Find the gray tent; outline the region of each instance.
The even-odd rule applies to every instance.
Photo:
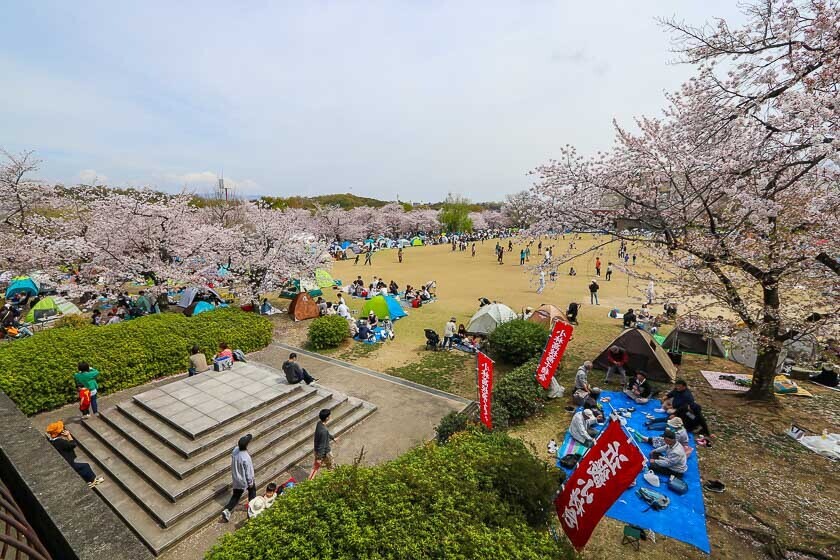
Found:
[[[198,294],[202,291],[206,291],[216,298],[220,302],[224,302],[224,299],[214,290],[208,287],[196,288],[198,287],[189,287],[184,290],[177,306],[186,309],[192,304]]]
[[[721,339],[713,337],[706,337],[702,333],[687,331],[676,328],[666,337],[661,346],[668,351],[682,353],[691,353],[721,357],[727,357]]]
[[[751,368],[755,367],[757,356],[757,346],[754,334],[748,329],[743,329],[733,335],[730,340],[730,352],[729,356],[731,360]],[[778,358],[777,371],[780,371],[783,363],[787,355],[787,350],[783,347]]]
[[[517,314],[510,308],[503,304],[494,303],[480,308],[470,320],[466,330],[468,333],[478,335],[489,335],[499,325],[517,318]]]

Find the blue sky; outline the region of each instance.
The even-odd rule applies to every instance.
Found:
[[[12,151],[34,149],[43,161],[42,178],[67,183],[93,180],[117,186],[149,185],[172,191],[185,187],[204,193],[220,171],[243,193],[285,196],[345,192],[390,199],[439,200],[452,190],[477,200],[498,200],[531,184],[526,173],[570,143],[587,152],[608,147],[613,139],[612,118],[629,125],[635,115],[660,113],[664,92],[676,89],[692,72],[691,67],[671,64],[670,36],[654,19],[674,15],[697,24],[718,16],[741,21],[733,0],[555,2],[486,0],[479,2],[71,2],[48,1],[7,3],[0,26],[0,146]]]

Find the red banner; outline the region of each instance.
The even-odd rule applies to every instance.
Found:
[[[552,378],[563,356],[573,331],[573,325],[564,321],[557,321],[554,326],[550,337],[547,343],[537,370],[536,378],[538,382],[544,389],[548,389]]]
[[[605,513],[624,491],[630,486],[643,467],[644,457],[636,445],[631,442],[618,421],[610,421],[606,429],[597,437],[595,445],[586,453],[568,479],[561,493],[554,502],[561,525],[575,548],[579,551],[585,546],[598,523]]]
[[[492,429],[492,414],[491,410],[492,402],[493,372],[494,362],[487,356],[480,352],[477,354],[478,370],[478,396],[480,416],[480,420],[488,429]]]

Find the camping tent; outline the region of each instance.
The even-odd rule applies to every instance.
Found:
[[[177,306],[185,309],[192,305],[197,296],[201,293],[202,290],[208,292],[209,296],[208,299],[217,299],[219,303],[224,302],[224,300],[220,295],[220,294],[211,288],[207,287],[188,287],[183,291],[180,299],[177,304]]]
[[[215,310],[217,306],[209,302],[205,301],[195,301],[186,308],[184,310],[184,314],[189,317],[197,315],[204,312]],[[218,304],[218,307],[222,307],[227,307],[227,304]]]
[[[702,333],[687,331],[676,328],[663,340],[662,346],[668,351],[683,353],[691,353],[721,357],[727,357],[721,339],[713,337],[705,337]]]
[[[303,292],[296,295],[290,304],[288,312],[296,322],[297,321],[319,317],[319,310],[313,297],[306,292]]]
[[[377,295],[373,297],[364,304],[362,311],[363,315],[367,316],[372,309],[378,318],[388,317],[393,321],[406,316],[407,314],[397,300],[392,296]]]
[[[337,285],[336,282],[330,274],[329,272],[323,269],[315,269],[315,280],[318,287],[322,289],[331,287]]]
[[[730,340],[730,351],[729,358],[736,362],[751,368],[755,367],[757,356],[757,347],[755,337],[751,331],[745,328],[733,335]],[[780,371],[784,361],[787,356],[787,348],[783,345],[778,358],[777,371]]]
[[[472,334],[481,335],[489,335],[497,327],[501,324],[517,318],[517,314],[510,308],[503,304],[494,303],[480,308],[471,318],[467,327],[467,332]]]
[[[33,322],[37,320],[59,315],[79,314],[81,312],[77,306],[70,301],[60,296],[53,296],[43,298],[31,308],[25,318],[26,322]]]
[[[418,237],[415,237],[411,239],[411,245],[414,246],[421,246],[424,244],[423,243],[422,239]]]
[[[343,240],[340,244],[341,249],[344,250],[348,249],[353,244],[349,241],[345,240],[344,242]]]
[[[629,373],[635,371],[642,370],[646,372],[650,381],[673,382],[676,378],[677,368],[671,361],[667,353],[651,336],[648,332],[636,328],[632,328],[624,331],[605,348],[593,362],[594,366],[606,370],[609,366],[607,355],[610,347],[614,345],[624,349],[630,355],[627,367]]]
[[[364,245],[369,246],[373,246],[375,243],[374,239],[370,238],[369,238],[364,241]]]
[[[411,242],[407,239],[402,238],[404,239],[399,239],[397,242],[397,247],[401,247],[399,248],[410,246]]]
[[[18,293],[24,293],[30,296],[36,296],[39,292],[39,288],[36,282],[30,276],[19,276],[14,278],[13,278],[6,291],[5,298],[8,299]]]
[[[543,304],[532,314],[528,321],[537,323],[542,325],[548,329],[552,329],[556,320],[565,320],[565,315],[560,309],[553,305],[549,304]]]

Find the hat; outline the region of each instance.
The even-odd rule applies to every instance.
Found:
[[[455,317],[451,317],[450,320],[450,321],[455,322],[456,320],[456,318]]]
[[[590,394],[594,396],[597,396],[601,394],[601,389],[597,387],[592,387],[590,390]]]
[[[676,436],[673,430],[669,429],[665,429],[663,433],[663,438],[670,439],[676,439]]]
[[[261,513],[267,506],[267,500],[262,496],[258,496],[249,502],[249,508],[253,515],[257,515]]]
[[[64,431],[64,424],[62,421],[58,421],[48,425],[46,429],[47,434],[54,438],[61,434],[62,431]]]
[[[583,411],[583,415],[588,418],[594,418],[594,414],[592,410],[590,409],[584,409]]]
[[[683,428],[684,426],[683,421],[681,418],[677,417],[673,417],[667,421],[667,425],[672,428],[677,429]]]

